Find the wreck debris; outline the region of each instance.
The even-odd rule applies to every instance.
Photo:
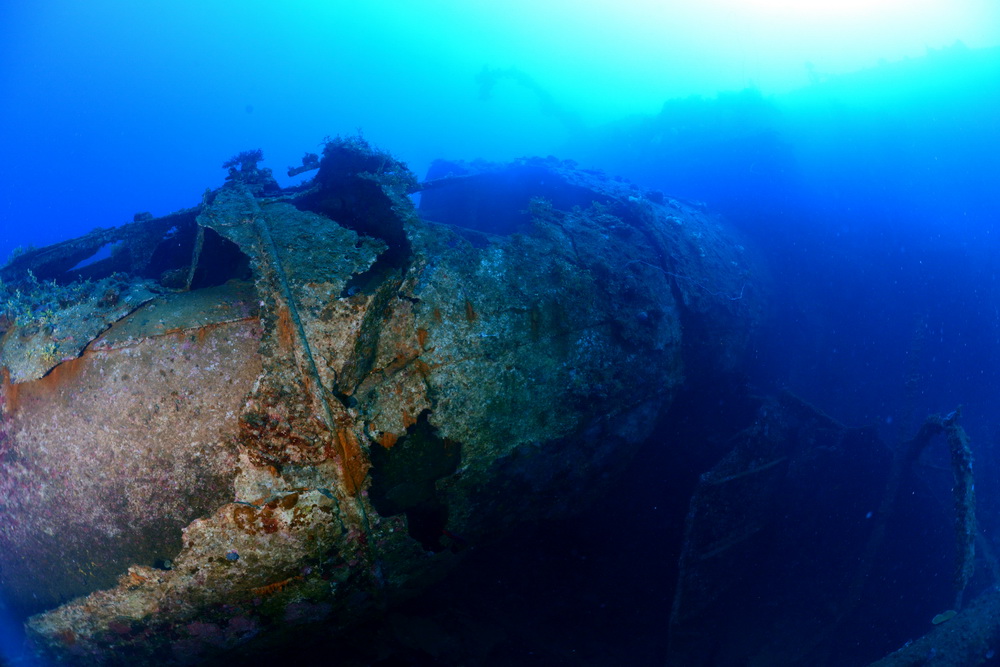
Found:
[[[888,452],[880,446],[874,429],[849,429],[787,392],[762,404],[755,423],[735,438],[730,452],[701,478],[690,501],[669,626],[668,665],[730,664],[749,660],[772,665],[823,664],[822,650],[844,601],[843,588],[855,571],[825,557],[835,545],[846,561],[862,549],[866,528],[852,520],[873,503],[888,462]],[[833,494],[817,494],[815,489],[832,488],[845,476],[852,476],[858,490],[848,498]],[[832,601],[821,609],[803,616],[803,597]],[[790,582],[813,581],[815,587],[807,592]],[[766,606],[761,604],[761,590],[768,590]],[[721,645],[740,655],[719,653]],[[733,640],[733,635],[742,634],[753,639]],[[855,464],[867,477],[852,470]]]
[[[199,208],[144,223],[153,231],[101,231],[93,238],[27,254],[2,271],[3,280],[28,280],[24,271],[71,286],[79,279],[69,260],[110,238],[122,240],[131,285],[149,285],[150,299],[83,343],[82,354],[32,381],[19,373],[3,384],[5,455],[0,481],[12,501],[0,508],[0,587],[35,612],[27,627],[37,644],[60,659],[194,662],[259,641],[280,642],[306,623],[342,630],[409,594],[453,565],[462,547],[496,537],[523,521],[574,513],[595,500],[646,437],[687,373],[711,373],[737,365],[762,313],[760,284],[749,285],[751,259],[721,222],[674,200],[651,201],[629,186],[549,160],[461,167],[461,177],[440,176],[418,212],[407,196],[420,186],[404,164],[356,137],[328,141],[310,187],[293,191],[278,190],[256,151],[234,157],[224,187],[207,194]],[[62,565],[32,576],[41,599],[13,580],[38,560]],[[4,365],[18,367],[20,353],[9,330],[3,340]],[[94,280],[106,280],[123,259],[89,269]],[[62,560],[52,554],[57,544],[76,545]],[[54,471],[62,481],[55,488],[39,482]],[[131,478],[121,499],[123,473]]]
[[[995,559],[985,540],[978,540],[984,547],[994,586],[980,595],[968,607],[963,607],[963,598],[973,574],[978,533],[975,517],[975,501],[972,456],[967,435],[958,422],[961,413],[959,408],[946,416],[934,415],[927,418],[915,438],[906,444],[893,471],[893,480],[906,472],[937,435],[944,435],[948,446],[953,478],[953,499],[956,552],[953,582],[954,597],[953,608],[940,613],[932,619],[933,628],[924,636],[905,645],[893,653],[874,663],[871,667],[894,667],[928,665],[946,667],[985,664],[1000,639],[1000,594],[997,587],[1000,583]],[[891,486],[886,499],[890,505],[895,501],[896,489]]]
[[[954,609],[961,609],[963,595],[972,577],[975,563],[975,543],[978,532],[975,515],[974,477],[972,467],[972,455],[968,437],[958,421],[961,413],[960,408],[945,416],[929,415],[915,437],[903,446],[903,450],[895,460],[872,539],[880,541],[884,533],[884,526],[891,516],[898,498],[900,480],[905,475],[909,474],[915,462],[936,436],[944,434],[948,447],[954,483],[952,488],[953,498],[956,546],[955,571],[953,576],[954,596]],[[879,545],[872,543],[867,551],[874,552]],[[859,577],[858,582],[852,588],[860,588],[864,577]]]
[[[319,169],[320,165],[319,155],[307,152],[303,157],[301,166],[297,167],[288,167],[287,172],[287,176],[292,177],[313,170]]]
[[[54,280],[61,284],[89,279],[94,280],[118,272],[134,277],[159,278],[157,271],[166,262],[170,261],[167,257],[178,242],[182,243],[186,234],[193,234],[195,209],[188,209],[150,220],[142,220],[113,228],[97,229],[82,237],[23,252],[0,269],[0,278],[5,284],[17,287],[29,278],[29,273],[42,282]],[[101,254],[102,248],[107,250],[106,256]]]
[[[224,162],[222,167],[228,170],[227,181],[240,184],[252,191],[255,195],[274,194],[278,193],[280,189],[269,168],[258,168],[258,163],[263,160],[263,150],[258,149],[241,152]]]
[[[979,596],[947,621],[934,624],[927,634],[907,643],[898,650],[876,662],[871,663],[870,667],[964,667],[990,663],[1000,639],[1000,591],[993,588]]]
[[[892,560],[913,549],[910,520],[922,526],[953,524],[955,573],[951,587],[930,584],[925,569],[916,574],[926,597],[954,607],[936,616],[929,634],[875,665],[980,665],[990,645],[1000,636],[1000,627],[980,615],[996,612],[996,588],[986,591],[965,610],[961,603],[972,576],[977,536],[970,446],[956,411],[946,416],[930,415],[917,434],[891,458],[872,428],[852,429],[843,426],[789,394],[764,401],[754,424],[736,437],[729,454],[701,477],[690,502],[669,629],[668,665],[757,663],[773,665],[858,664],[886,649],[874,646],[851,654],[853,642],[845,642],[885,596],[907,584]],[[951,459],[953,499],[945,513],[925,493],[914,494],[916,460],[939,435],[946,438]],[[946,546],[923,544],[929,563],[937,564],[948,557]]]

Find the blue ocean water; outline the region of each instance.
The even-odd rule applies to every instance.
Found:
[[[454,3],[137,3],[103,1],[0,5],[0,260],[28,245],[38,246],[129,221],[140,211],[159,215],[199,203],[202,191],[223,183],[222,161],[242,150],[260,148],[283,186],[303,181],[282,174],[329,136],[357,131],[406,162],[421,177],[435,158],[507,160],[524,155],[555,155],[703,205],[727,219],[759,247],[770,275],[757,277],[772,299],[766,335],[757,344],[748,383],[767,392],[787,388],[846,424],[873,424],[890,445],[911,438],[927,414],[961,408],[976,458],[979,521],[987,536],[1000,528],[1000,214],[1000,10],[988,3],[953,3],[942,9],[897,7],[899,21],[922,12],[939,28],[902,43],[887,21],[866,32],[861,18],[814,56],[798,43],[755,49],[778,33],[779,9],[755,26],[682,7],[591,10],[558,1],[544,7],[518,2],[496,11]],[[601,664],[600,659],[572,654],[588,630],[601,623],[616,629],[593,655],[621,654],[638,664],[660,664],[665,648],[657,637],[668,618],[687,497],[664,489],[693,483],[671,478],[675,460],[659,449],[630,472],[629,483],[604,509],[604,532],[595,536],[586,522],[528,530],[514,565],[539,573],[506,589],[486,574],[478,581],[486,597],[557,598],[584,587],[598,622],[554,605],[565,649],[559,664]],[[926,631],[913,608],[914,591],[905,591],[871,623],[886,627],[858,640],[871,655]],[[898,547],[947,551],[947,537],[930,533]],[[511,555],[482,566],[511,581]],[[16,623],[6,622],[0,645],[16,643]],[[705,470],[714,462],[708,453],[684,462]]]

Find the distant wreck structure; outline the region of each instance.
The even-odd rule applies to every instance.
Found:
[[[596,499],[651,432],[685,378],[738,368],[763,315],[763,294],[754,260],[734,231],[696,207],[551,159],[527,159],[504,165],[437,162],[423,184],[394,157],[355,137],[330,140],[297,171],[317,171],[303,186],[281,189],[253,150],[229,160],[227,181],[195,207],[160,217],[138,215],[135,222],[21,254],[0,271],[0,592],[29,618],[28,631],[36,645],[58,660],[83,663],[198,664],[224,653],[277,645],[310,629],[344,629],[417,592],[457,562],[466,547],[503,536],[521,522],[577,512]]]

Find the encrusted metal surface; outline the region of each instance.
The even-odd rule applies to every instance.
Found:
[[[494,223],[489,233],[422,220],[406,196],[416,183],[405,166],[357,139],[331,141],[310,189],[268,199],[253,162],[231,171],[228,185],[206,197],[188,246],[172,253],[192,263],[143,269],[192,290],[148,303],[93,342],[79,360],[65,362],[40,381],[5,385],[1,481],[14,495],[4,512],[12,565],[26,575],[39,560],[59,564],[29,588],[13,582],[4,563],[3,588],[18,595],[47,590],[42,606],[53,607],[61,596],[88,595],[31,618],[28,629],[39,646],[63,659],[191,664],[230,650],[284,640],[307,626],[341,630],[419,589],[451,566],[465,546],[498,536],[521,521],[571,513],[593,502],[647,436],[684,377],[686,360],[705,356],[721,367],[732,367],[760,316],[760,303],[746,288],[747,263],[720,224],[682,206],[645,199],[624,186],[545,161],[530,166],[557,196],[563,188],[586,206],[513,198],[512,208],[529,212],[517,234]],[[253,284],[200,285],[196,275],[212,275],[209,246],[252,274]],[[438,209],[449,207],[448,188],[458,188],[457,202],[490,195],[472,175],[437,185]],[[686,334],[684,321],[727,333],[709,344]],[[522,178],[520,165],[512,165],[511,180]],[[152,568],[167,557],[173,568]]]
[[[112,586],[130,564],[162,562],[174,558],[180,547],[180,528],[230,499],[236,456],[231,442],[242,401],[259,374],[259,323],[246,304],[244,317],[186,327],[135,329],[136,318],[156,318],[157,313],[201,308],[188,294],[152,302],[90,345],[80,357],[62,363],[42,379],[4,386],[6,440],[0,486],[4,521],[0,522],[0,584],[11,601],[24,608],[45,608],[97,589]]]

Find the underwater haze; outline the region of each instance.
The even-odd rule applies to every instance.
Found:
[[[26,250],[129,222],[140,212],[160,216],[201,203],[203,192],[223,185],[228,157],[259,148],[282,187],[304,183],[314,174],[284,176],[307,153],[321,153],[325,138],[357,134],[406,163],[421,180],[435,159],[500,161],[551,155],[674,198],[729,221],[763,260],[746,287],[767,295],[766,325],[735,384],[678,399],[678,417],[660,445],[645,448],[620,488],[589,520],[525,528],[520,550],[485,556],[465,580],[511,617],[517,604],[548,609],[549,643],[530,653],[535,636],[512,621],[497,641],[524,658],[480,664],[663,665],[689,501],[701,476],[722,458],[728,445],[697,430],[724,415],[735,431],[754,422],[738,396],[790,392],[841,423],[870,428],[897,454],[930,414],[958,410],[975,459],[977,514],[987,555],[1000,524],[1000,3],[986,0],[849,1],[746,0],[427,2],[94,1],[0,2],[0,265]],[[826,664],[867,664],[927,632],[952,574],[953,534],[923,526],[917,511],[899,510],[902,528],[888,534],[897,563],[873,574],[885,604],[860,607],[867,616],[847,623],[854,633]],[[21,652],[20,620],[0,602],[0,664],[35,664]],[[939,513],[951,503],[951,477],[934,477],[921,507]],[[866,482],[859,465],[856,498],[878,497],[884,478]],[[427,606],[481,608],[438,590]],[[401,665],[454,664],[417,649]],[[734,648],[698,664],[740,664]],[[948,453],[941,449],[926,464],[948,472]],[[995,586],[979,564],[978,591]],[[1000,664],[991,645],[983,650],[982,664]],[[680,475],[674,447],[688,448]],[[800,589],[824,585],[801,579],[789,584]],[[710,395],[712,410],[691,405]],[[597,642],[597,627],[613,629]],[[931,554],[911,563],[907,553]]]
[[[161,214],[196,203],[197,193],[220,182],[225,173],[216,166],[238,151],[261,147],[276,173],[319,145],[323,137],[362,129],[369,140],[389,148],[420,175],[435,157],[499,159],[560,152],[565,143],[634,114],[656,114],[666,101],[754,88],[769,97],[805,87],[819,79],[910,58],[962,41],[969,49],[997,46],[998,9],[992,2],[853,3],[714,0],[704,3],[576,3],[563,0],[541,3],[520,0],[495,7],[455,2],[404,3],[297,2],[282,6],[265,2],[134,3],[124,2],[3,3],[0,13],[0,75],[4,197],[0,204],[0,253],[123,222],[139,210]]]

